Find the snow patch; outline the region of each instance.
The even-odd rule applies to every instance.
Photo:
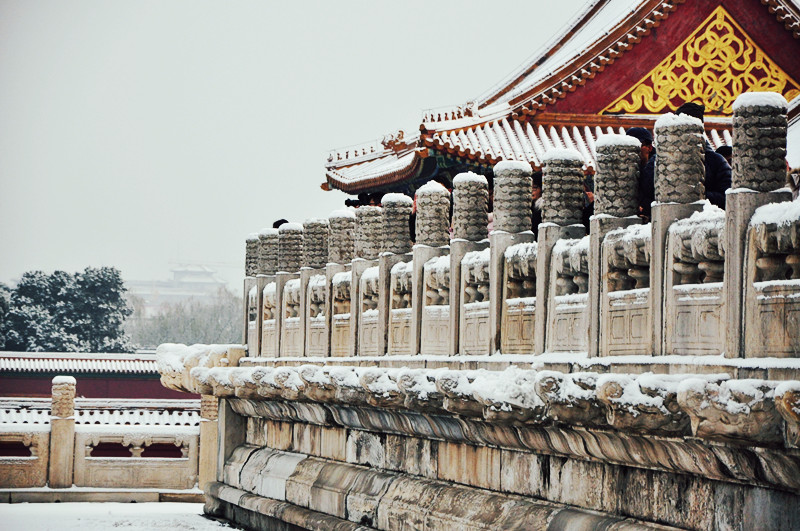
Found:
[[[747,92],[739,95],[733,103],[732,108],[734,112],[743,107],[756,106],[761,106],[774,107],[780,109],[782,113],[786,113],[788,109],[788,103],[784,96],[778,93],[772,92]]]

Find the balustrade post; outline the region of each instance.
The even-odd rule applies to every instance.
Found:
[[[286,283],[299,277],[299,271],[303,263],[303,252],[304,240],[303,225],[296,223],[286,223],[279,227],[278,266],[279,270],[276,275],[276,306],[278,313],[276,320],[276,335],[278,343],[277,356],[284,356],[287,349],[291,350],[286,343],[286,319],[285,308],[287,303],[286,292]]]
[[[424,264],[432,258],[449,254],[449,222],[450,194],[446,188],[435,181],[431,181],[419,188],[416,193],[417,206],[416,223],[416,244],[413,248],[412,306],[411,333],[411,350],[412,354],[420,353],[420,348],[423,301],[425,288],[424,283]]]
[[[198,485],[200,489],[205,490],[208,483],[215,481],[217,476],[217,458],[216,453],[217,449],[218,427],[218,411],[219,405],[218,398],[212,395],[202,395],[201,397],[199,447],[198,480]]]
[[[485,177],[471,172],[458,174],[453,181],[453,238],[450,244],[450,336],[449,355],[459,354],[461,304],[461,261],[468,252],[484,249],[488,243],[488,182]]]
[[[744,269],[747,255],[747,228],[756,209],[766,204],[792,200],[789,190],[779,190],[785,185],[786,171],[787,111],[788,105],[784,97],[776,93],[744,93],[737,98],[733,106],[733,147],[732,186],[726,196],[724,284],[726,316],[725,355],[730,358],[745,357],[748,326],[757,327],[760,323],[752,322],[744,298],[746,277]]]
[[[667,113],[657,120],[654,127],[654,143],[657,149],[655,173],[655,203],[652,209],[652,250],[650,268],[650,290],[653,334],[652,339],[653,355],[663,355],[665,347],[665,323],[664,312],[667,239],[670,225],[676,221],[689,217],[692,213],[702,210],[705,193],[704,181],[705,177],[703,134],[703,122],[695,117]]]
[[[248,325],[249,320],[248,315],[249,311],[247,302],[250,291],[255,286],[256,282],[255,278],[258,269],[259,255],[259,233],[250,233],[246,239],[245,262],[245,277],[243,283],[243,299],[245,303],[243,306],[243,325],[242,344],[247,344],[251,338]]]
[[[639,168],[641,141],[631,136],[614,134],[601,136],[596,143],[598,167],[595,179],[595,216],[590,222],[589,275],[589,331],[588,356],[595,357],[600,355],[601,336],[608,325],[601,320],[601,276],[603,255],[602,244],[607,234],[613,230],[637,224],[641,221],[637,216],[638,206]]]
[[[345,334],[340,331],[341,325],[333,318],[338,308],[334,303],[338,288],[333,282],[334,276],[341,273],[343,274],[350,270],[355,251],[354,244],[356,229],[356,215],[353,209],[342,209],[331,212],[329,219],[330,228],[329,237],[329,262],[326,266],[326,284],[328,288],[326,299],[326,319],[329,335],[329,344],[328,349],[331,356],[349,355],[353,355],[354,349],[353,327],[349,325],[353,318],[352,296],[350,298],[350,306],[349,311],[350,317],[347,321],[347,329]]]
[[[537,249],[536,276],[536,309],[534,325],[534,354],[544,353],[546,346],[547,322],[550,303],[553,293],[550,272],[553,246],[561,239],[576,239],[585,236],[585,228],[582,224],[583,196],[583,158],[577,150],[569,149],[552,150],[545,156],[542,188],[543,210],[543,222],[539,227]]]
[[[257,296],[256,304],[257,312],[257,331],[259,340],[254,351],[248,355],[253,356],[277,356],[278,350],[278,338],[264,327],[265,308],[267,301],[265,294],[266,288],[269,284],[275,282],[279,263],[279,229],[265,228],[259,234],[260,253],[259,251],[259,273],[256,284]]]
[[[50,445],[49,484],[50,488],[70,488],[73,483],[75,428],[75,409],[76,381],[74,377],[68,376],[56,376],[52,381],[51,390],[52,398],[50,428]]]

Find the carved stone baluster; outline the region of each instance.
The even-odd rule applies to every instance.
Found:
[[[303,266],[303,246],[304,242],[303,225],[295,223],[284,223],[279,229],[279,254],[278,267],[279,271],[293,273],[298,271]]]
[[[308,219],[303,223],[304,233],[303,249],[304,253],[303,260],[305,266],[315,269],[324,268],[328,261],[329,257],[328,240],[329,242],[329,223],[327,219]]]

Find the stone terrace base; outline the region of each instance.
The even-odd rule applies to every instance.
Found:
[[[246,422],[246,436],[236,448],[223,449],[228,456],[218,482],[207,489],[207,511],[253,529],[588,529],[740,529],[749,529],[755,523],[763,529],[800,529],[800,497],[796,493],[800,462],[796,452],[677,437],[629,433],[604,429],[508,422],[488,422],[460,415],[394,410],[375,407],[228,398],[227,411]]]
[[[137,503],[162,502],[201,503],[205,500],[203,492],[197,489],[191,490],[135,489],[73,488],[64,489],[35,488],[29,489],[0,489],[0,503],[53,503],[98,502]]]
[[[343,502],[349,505],[352,498],[362,498],[353,503],[368,501],[374,504],[372,515],[364,515],[358,523],[296,505],[292,503],[259,496],[221,483],[212,483],[206,496],[205,512],[216,517],[221,517],[248,529],[267,530],[297,530],[354,531],[378,529],[438,530],[469,529],[482,529],[566,531],[577,529],[588,531],[667,530],[676,528],[655,525],[531,499],[498,495],[484,490],[399,475],[387,490],[385,480],[378,483],[377,492],[372,492],[372,499],[363,499],[363,494],[355,487],[349,490],[344,486],[315,484],[311,492],[309,503],[316,504]],[[357,475],[360,467],[350,467]],[[422,505],[423,500],[432,503]]]

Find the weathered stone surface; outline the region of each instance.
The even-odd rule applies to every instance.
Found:
[[[354,256],[354,240],[356,228],[356,217],[354,212],[349,209],[333,211],[329,216],[329,223],[330,227],[328,248],[329,246],[329,260],[334,263],[341,264],[345,264],[351,261]]]
[[[733,145],[732,188],[746,188],[761,192],[768,192],[783,187],[786,179],[787,114],[788,105],[784,97],[777,93],[744,93],[737,98],[733,106]]]
[[[458,174],[453,181],[454,188],[453,193],[453,238],[471,241],[479,241],[487,238],[488,216],[488,183],[485,177],[469,172]]]
[[[450,192],[443,186],[433,180],[416,190],[417,211],[416,216],[416,243],[433,247],[443,246],[449,244],[449,226]]]
[[[356,211],[356,226],[354,242],[355,244],[355,257],[371,260],[377,258],[381,251],[384,239],[383,214],[383,208],[375,206],[360,206]]]
[[[704,199],[705,195],[705,177],[703,135],[703,124],[699,119],[685,115],[675,115],[668,113],[657,120],[654,130],[655,144],[658,151],[655,169],[655,200],[661,203],[689,203]]]
[[[303,249],[304,241],[303,226],[295,223],[284,223],[279,229],[279,243],[278,270],[284,272],[293,273],[298,271],[303,264]]]
[[[639,141],[632,137],[623,135],[604,135],[597,143],[597,150],[598,172],[595,178],[595,202],[594,213],[623,217],[636,215],[638,204],[639,156],[641,148]]]
[[[250,277],[255,277],[258,272],[259,252],[259,236],[257,233],[249,234],[246,239],[245,266],[245,276]]]
[[[278,229],[270,228],[264,228],[258,234],[258,265],[256,273],[266,275],[272,275],[276,273],[278,269],[278,257],[279,251],[278,247],[279,233]]]
[[[532,171],[529,163],[514,161],[502,161],[494,166],[494,191],[493,198],[494,230],[516,233],[531,230],[531,194],[532,182],[531,177]]]
[[[382,199],[383,215],[383,232],[384,236],[383,251],[398,254],[403,254],[411,251],[411,241],[409,231],[409,220],[413,207],[413,199],[407,196],[402,194],[393,193],[384,195]]]
[[[304,239],[303,258],[304,266],[316,269],[324,268],[329,259],[329,252],[328,247],[330,228],[329,223],[327,219],[314,219],[306,219],[303,224],[304,234]]]
[[[542,219],[543,223],[554,223],[563,226],[581,223],[584,203],[583,172],[583,157],[575,150],[551,150],[545,159],[545,163],[543,175],[542,196],[544,205]]]

